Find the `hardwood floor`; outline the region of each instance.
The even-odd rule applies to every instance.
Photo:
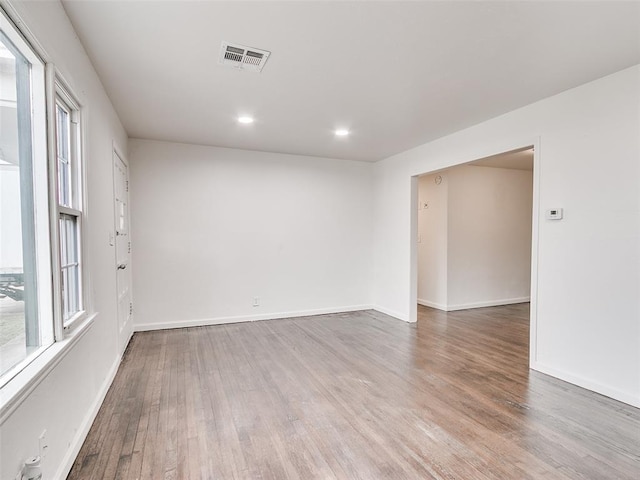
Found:
[[[69,479],[442,479],[640,479],[640,410],[528,370],[528,304],[446,313],[420,306],[418,324],[410,325],[373,311],[140,333],[134,335],[112,386],[69,475]]]

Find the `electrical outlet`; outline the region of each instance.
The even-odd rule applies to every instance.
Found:
[[[47,432],[45,429],[39,437],[39,448],[40,452],[39,454],[42,460],[45,458],[48,452],[48,446],[47,435],[46,437]]]
[[[41,457],[35,456],[36,457],[31,457],[25,460],[21,475],[22,480],[42,480]]]

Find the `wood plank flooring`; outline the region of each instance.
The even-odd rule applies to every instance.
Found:
[[[418,324],[411,325],[372,311],[262,322],[135,333],[113,384],[70,473],[68,479],[418,479],[640,479],[640,410],[528,370],[528,304],[446,313],[420,306]]]

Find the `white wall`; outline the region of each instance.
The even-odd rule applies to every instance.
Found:
[[[421,176],[418,181],[418,302],[423,305],[446,310],[448,304],[447,295],[448,215],[448,175],[445,171],[438,174]],[[438,175],[441,179],[441,183],[436,185],[435,180]]]
[[[640,161],[640,66],[635,66],[376,163],[374,177],[374,301],[382,310],[411,321],[414,307],[411,297],[416,267],[411,263],[415,242],[411,226],[416,206],[412,204],[412,176],[535,144],[538,163],[534,172],[534,182],[538,182],[538,205],[534,204],[534,221],[538,222],[537,305],[533,305],[532,339],[534,348],[531,363],[534,368],[640,407]],[[561,221],[544,220],[544,210],[562,206],[566,217]]]
[[[135,328],[139,330],[216,323],[371,308],[371,283],[372,165],[366,163],[131,139],[130,144],[132,225]],[[260,297],[260,307],[252,307],[254,297]]]
[[[485,306],[524,302],[529,300],[531,271],[531,243],[533,176],[531,171],[475,166],[461,166],[448,170],[448,189],[449,209],[447,310],[453,310]]]
[[[525,302],[529,300],[531,268],[531,236],[533,185],[533,176],[531,171],[468,165],[451,168],[437,174],[423,175],[419,179],[418,223],[418,303],[447,311],[486,306]],[[440,185],[433,182],[438,175],[441,179]]]
[[[114,141],[124,150],[127,145],[127,137],[98,78],[75,33],[61,5],[57,2],[17,2],[13,5],[25,24],[43,47],[49,60],[55,63],[83,105],[85,134],[84,143],[87,164],[88,222],[86,226],[87,259],[90,269],[91,295],[97,316],[90,328],[49,371],[22,402],[2,411],[0,415],[0,450],[2,454],[0,465],[0,479],[13,479],[26,458],[38,453],[38,437],[46,429],[49,446],[48,454],[43,463],[44,479],[64,478],[74,459],[119,362],[116,340],[115,261],[113,246],[109,246],[108,237],[114,226],[112,184],[112,146]]]

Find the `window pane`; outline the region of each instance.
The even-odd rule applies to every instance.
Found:
[[[70,138],[69,134],[70,130],[70,123],[69,113],[60,104],[56,104],[56,137],[58,168],[58,202],[62,205],[71,207],[71,174],[69,150],[70,146]]]
[[[67,260],[69,264],[77,263],[78,259],[77,244],[77,218],[72,216],[66,216],[67,242]]]
[[[61,214],[59,223],[60,241],[61,277],[62,294],[63,320],[65,325],[75,314],[81,311],[80,292],[80,274],[78,248],[78,218],[72,215]]]
[[[58,140],[57,147],[58,157],[64,159],[68,159],[68,140],[67,142],[69,128],[68,127],[68,112],[63,109],[61,105],[56,105],[57,117],[57,126]]]
[[[30,65],[0,30],[0,376],[40,346],[40,334],[38,322],[36,279],[35,240],[31,114]]]
[[[71,318],[75,314],[80,311],[79,304],[79,286],[78,269],[78,265],[76,264],[69,267],[68,272],[68,278],[69,306],[68,313],[69,317],[64,319],[65,321]]]
[[[67,243],[67,231],[65,227],[65,222],[63,216],[62,216],[59,223],[60,239],[60,260],[62,267],[68,263],[67,252],[68,251],[66,247]]]

